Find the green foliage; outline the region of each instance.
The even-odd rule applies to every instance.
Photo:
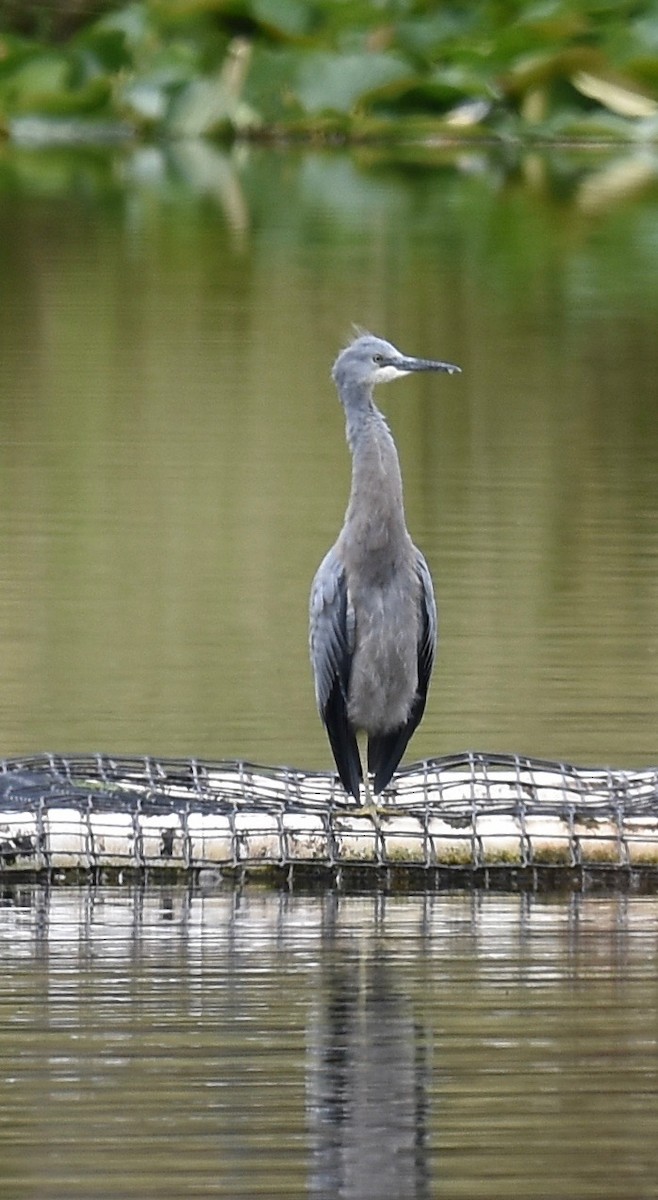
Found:
[[[477,5],[461,0],[451,4],[430,0],[361,0],[138,0],[92,18],[60,45],[45,45],[15,34],[0,34],[0,122],[11,132],[19,130],[21,117],[113,121],[127,132],[182,137],[306,131],[373,133],[404,137],[411,117],[432,119],[432,136],[460,136],[466,131],[520,137],[580,136],[593,122],[597,136],[654,138],[658,119],[658,0],[536,0],[491,0]]]
[[[379,94],[406,81],[413,81],[413,74],[405,62],[392,54],[379,53],[343,54],[317,51],[306,55],[295,70],[295,92],[303,110],[310,114],[333,112],[349,113],[359,106],[366,106]]]

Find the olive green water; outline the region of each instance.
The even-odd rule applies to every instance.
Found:
[[[270,1197],[381,1200],[552,1198],[556,1200],[647,1200],[658,1195],[657,905],[655,898],[534,897],[445,895],[404,898],[209,893],[58,890],[14,893],[0,908],[1,999],[0,1050],[0,1197],[4,1200],[61,1200]]]
[[[425,721],[411,748],[414,757],[477,748],[631,766],[658,761],[658,287],[656,156],[644,151],[497,154],[473,148],[420,163],[361,153],[299,153],[186,146],[119,153],[0,148],[0,746],[3,756],[51,749],[232,757],[321,768],[331,761],[314,709],[305,644],[309,579],[343,519],[350,469],[329,368],[353,321],[383,333],[409,352],[448,358],[464,367],[460,378],[410,378],[379,392],[401,452],[409,526],[430,561],[439,595],[443,642]],[[658,1022],[656,990],[658,912],[654,898],[350,897],[6,890],[0,910],[0,1200],[199,1197],[533,1197],[644,1200],[658,1196]]]
[[[307,594],[311,575],[342,521],[350,475],[341,414],[328,371],[354,320],[384,334],[410,352],[445,357],[463,365],[462,377],[407,379],[378,391],[400,448],[410,529],[430,560],[441,607],[442,647],[426,719],[411,748],[414,757],[474,747],[623,765],[655,762],[658,703],[658,264],[656,159],[646,152],[529,154],[500,158],[472,148],[422,165],[376,159],[374,150],[347,155],[183,146],[114,155],[4,148],[0,161],[0,377],[0,745],[4,754],[51,749],[239,757],[298,766],[328,767],[329,753],[314,708],[306,647]]]

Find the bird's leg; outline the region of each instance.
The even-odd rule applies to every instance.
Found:
[[[359,815],[369,816],[377,828],[379,827],[379,817],[385,813],[385,807],[377,803],[371,788],[367,765],[367,737],[363,735],[357,735],[357,742],[362,769],[362,778],[365,795],[365,800],[361,807]]]

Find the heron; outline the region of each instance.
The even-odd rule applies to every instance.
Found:
[[[414,544],[406,526],[401,473],[396,446],[384,416],[373,402],[373,387],[416,372],[460,373],[460,368],[452,363],[407,356],[385,339],[361,331],[338,356],[331,371],[346,418],[346,438],[352,458],[351,492],[342,530],[315,573],[310,596],[310,651],[317,705],[344,789],[358,802],[363,781],[366,806],[374,807],[368,776],[372,774],[372,789],[377,796],[390,782],[411,737],[423,716],[437,643],[437,611],[431,575],[423,554]],[[359,743],[367,739],[367,758]]]

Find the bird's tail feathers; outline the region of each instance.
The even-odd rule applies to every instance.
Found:
[[[356,739],[353,734],[348,734],[339,747],[335,744],[334,740],[330,739],[339,775],[344,788],[350,794],[359,802],[360,796],[360,788],[362,777],[362,768]]]

